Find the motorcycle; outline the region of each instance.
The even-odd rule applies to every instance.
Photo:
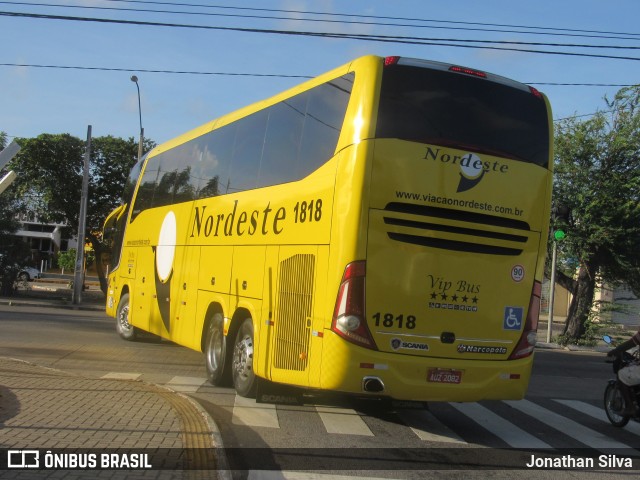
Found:
[[[609,380],[604,393],[604,406],[606,414],[611,424],[617,427],[624,427],[632,419],[640,423],[640,385],[630,387],[622,383],[618,377],[618,371],[625,366],[636,363],[640,363],[640,351],[637,347],[632,354],[626,352],[622,352],[616,355],[611,359],[608,356],[607,361],[613,363],[613,372],[617,375],[615,379]],[[625,396],[623,394],[623,389],[627,389],[633,402],[633,414],[625,414],[626,406]],[[603,339],[609,346],[612,342],[612,338],[606,334]]]

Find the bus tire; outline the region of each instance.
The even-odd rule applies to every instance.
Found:
[[[137,333],[137,329],[129,323],[129,313],[130,309],[129,298],[129,294],[125,293],[121,298],[116,311],[116,330],[121,338],[128,341],[132,341],[136,339]]]
[[[238,331],[235,339],[232,360],[232,375],[234,388],[239,396],[251,398],[255,396],[257,383],[253,367],[254,345],[254,334],[253,323],[251,318],[247,318],[241,325]]]
[[[227,340],[224,334],[224,320],[222,314],[216,312],[209,323],[204,347],[205,363],[208,379],[211,384],[215,386],[229,385],[231,369],[227,360]]]

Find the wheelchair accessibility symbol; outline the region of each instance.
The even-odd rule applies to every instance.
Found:
[[[503,329],[508,330],[520,330],[522,325],[523,313],[523,307],[513,307],[509,306],[505,307],[504,314],[504,318]]]

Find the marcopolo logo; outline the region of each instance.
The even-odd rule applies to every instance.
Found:
[[[457,155],[449,153],[438,148],[427,147],[427,150],[424,159],[459,167],[459,174],[460,178],[456,192],[463,192],[469,190],[477,185],[481,181],[485,174],[490,172],[507,173],[509,165],[500,163],[497,159],[493,162],[481,159],[479,156],[473,153],[466,153],[462,155]]]

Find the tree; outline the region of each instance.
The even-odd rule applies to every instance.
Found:
[[[74,247],[64,252],[60,252],[57,259],[58,265],[64,273],[64,270],[73,270],[75,267],[77,251]]]
[[[13,294],[13,285],[19,270],[19,266],[24,263],[29,254],[27,246],[17,239],[13,234],[17,231],[19,224],[15,217],[14,213],[16,208],[15,199],[10,193],[12,186],[0,195],[0,295],[8,296]],[[6,132],[0,132],[0,151],[5,148],[8,142]],[[0,174],[1,177],[7,172],[6,167]]]
[[[85,141],[67,134],[43,134],[35,138],[19,140],[21,150],[11,163],[18,176],[13,190],[20,203],[20,210],[34,212],[41,221],[63,223],[68,225],[66,234],[76,232],[79,216],[85,145]],[[79,241],[80,246],[86,241],[91,244],[97,258],[101,258],[106,248],[101,239],[102,224],[109,212],[119,204],[125,181],[131,168],[137,160],[138,144],[132,137],[126,140],[107,136],[92,138],[88,202],[86,221],[86,238]],[[106,282],[101,261],[96,263],[102,291],[106,293]],[[145,140],[145,148],[149,151],[155,144],[150,140]]]
[[[605,99],[608,110],[599,112],[588,120],[580,121],[576,118],[565,119],[557,127],[555,142],[555,155],[554,198],[556,203],[568,206],[571,212],[571,221],[566,238],[559,243],[559,255],[567,265],[578,265],[577,279],[571,270],[558,272],[558,282],[570,291],[573,295],[563,333],[564,343],[576,343],[585,333],[588,318],[593,306],[596,285],[601,281],[614,285],[626,282],[636,294],[640,293],[640,86],[621,89],[611,101]]]

